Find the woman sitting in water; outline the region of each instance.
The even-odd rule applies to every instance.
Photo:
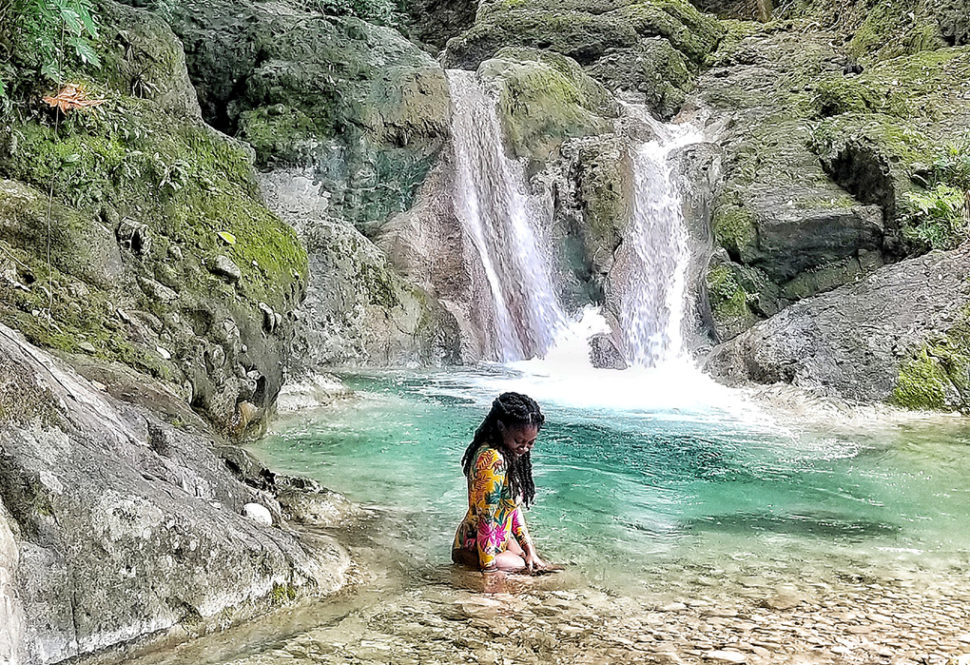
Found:
[[[533,570],[545,569],[547,565],[537,554],[524,521],[522,506],[529,507],[535,496],[530,452],[545,419],[537,403],[525,395],[507,391],[494,400],[490,411],[477,430],[461,461],[467,481],[468,495],[468,510],[457,531],[452,552],[453,561],[486,571]]]

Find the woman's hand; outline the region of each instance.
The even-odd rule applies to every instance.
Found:
[[[531,571],[545,569],[547,565],[538,555],[535,550],[530,544],[527,548],[524,548],[525,555],[524,559],[527,569]]]

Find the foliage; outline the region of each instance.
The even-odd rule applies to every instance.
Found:
[[[903,225],[904,237],[922,249],[953,249],[969,236],[970,230],[970,143],[961,147],[951,145],[934,162],[925,191],[909,192],[905,194]]]
[[[393,0],[303,0],[303,4],[308,10],[321,12],[328,15],[347,16],[354,16],[375,24],[393,27],[399,27],[403,22],[403,3]]]
[[[21,74],[39,75],[51,81],[62,82],[69,67],[80,65],[100,66],[100,61],[93,44],[98,37],[98,21],[91,0],[9,0],[6,4],[0,3],[0,40],[0,54],[4,55],[5,66],[0,71],[0,97],[7,95],[7,89],[17,73],[11,62],[20,65]]]
[[[967,236],[968,226],[966,193],[950,185],[940,184],[924,192],[906,192],[905,197],[904,237],[927,249],[952,249],[959,245]]]
[[[961,147],[955,146],[949,146],[935,162],[933,167],[934,177],[937,182],[943,182],[963,190],[970,190],[970,143]]]

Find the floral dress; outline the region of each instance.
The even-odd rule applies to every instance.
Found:
[[[514,536],[523,548],[530,539],[521,510],[512,494],[507,477],[505,461],[499,452],[494,448],[484,445],[477,451],[471,474],[468,479],[468,510],[457,531],[453,548],[477,551],[480,568],[484,570],[494,568],[497,555],[506,550],[510,537]]]

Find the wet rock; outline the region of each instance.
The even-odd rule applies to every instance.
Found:
[[[607,334],[597,334],[590,338],[589,360],[592,366],[601,369],[611,369],[622,370],[627,368],[627,364],[617,344],[611,335]]]

